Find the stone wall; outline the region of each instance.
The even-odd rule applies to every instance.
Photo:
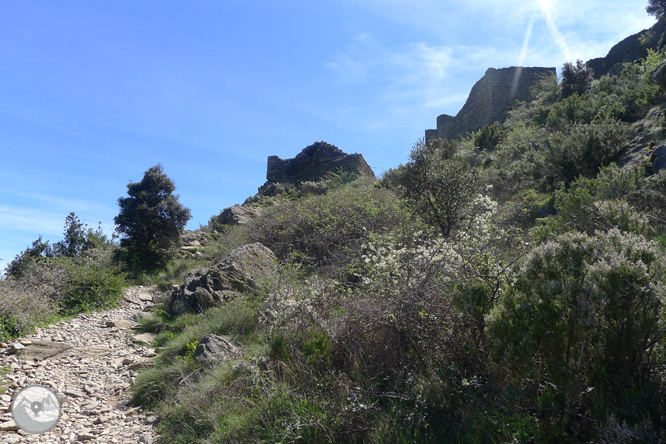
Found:
[[[512,67],[499,69],[489,68],[483,77],[473,87],[465,104],[455,117],[444,114],[437,117],[437,129],[426,130],[426,142],[433,138],[452,139],[464,136],[483,127],[503,120],[511,106],[518,102],[532,100],[532,88],[545,76],[556,76],[556,68],[520,67]]]
[[[336,173],[340,170],[354,174],[374,177],[374,173],[368,165],[361,154],[347,154],[331,144],[321,141],[304,148],[294,159],[282,159],[277,156],[268,156],[266,180],[263,188],[272,183],[287,183],[298,184],[304,182],[316,182],[322,180],[330,173]]]

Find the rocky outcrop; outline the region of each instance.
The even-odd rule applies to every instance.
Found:
[[[652,173],[656,174],[661,171],[666,169],[666,143],[656,147],[653,151],[650,160],[651,161]]]
[[[455,117],[444,114],[437,117],[437,129],[431,130],[426,130],[426,143],[434,138],[451,139],[462,137],[483,127],[503,120],[512,106],[518,102],[533,100],[532,91],[534,86],[546,76],[556,77],[556,68],[522,67],[511,67],[500,69],[489,68],[483,77],[473,87],[465,104]]]
[[[174,290],[165,303],[165,312],[176,315],[188,312],[201,312],[211,307],[220,305],[224,302],[232,299],[244,292],[253,292],[259,289],[260,282],[272,277],[275,272],[276,257],[271,250],[259,243],[254,243],[237,248],[218,263],[208,270],[196,269],[189,273],[183,285]]]
[[[651,74],[652,77],[655,81],[661,88],[666,90],[666,62],[662,62]]]
[[[663,48],[666,42],[665,38],[666,30],[666,21],[663,19],[657,22],[653,27],[628,37],[612,47],[607,56],[590,60],[586,63],[588,67],[592,69],[596,79],[606,74],[618,74],[621,70],[622,64],[634,62],[647,57],[649,49],[657,51]]]
[[[261,216],[263,210],[259,207],[243,206],[237,205],[224,209],[217,218],[217,222],[224,225],[243,225],[255,218]]]
[[[193,231],[185,230],[181,236],[181,245],[179,255],[182,257],[196,258],[202,256],[201,250],[210,243],[210,238],[202,231]]]
[[[299,184],[305,182],[317,182],[322,180],[332,173],[345,172],[360,176],[367,176],[374,177],[374,173],[361,154],[346,154],[335,146],[322,141],[313,144],[303,149],[294,159],[282,159],[277,156],[268,156],[266,182],[260,189],[260,192],[275,183],[284,183]]]
[[[224,337],[213,334],[211,334],[203,337],[200,341],[195,352],[195,359],[203,366],[209,366],[232,359],[236,358],[240,353],[239,349]]]

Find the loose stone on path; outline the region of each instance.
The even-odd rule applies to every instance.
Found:
[[[130,405],[131,383],[138,369],[153,366],[154,350],[148,346],[149,335],[141,342],[134,340],[131,328],[136,324],[130,320],[140,318],[142,312],[153,305],[157,291],[152,287],[132,287],[127,289],[120,308],[102,312],[82,315],[70,320],[60,322],[14,342],[0,352],[0,367],[10,368],[12,372],[1,377],[8,392],[0,396],[0,444],[21,443],[76,443],[81,442],[122,443],[154,442],[156,437],[154,429],[155,414]],[[62,404],[62,416],[56,427],[44,434],[29,434],[20,430],[13,421],[10,411],[11,396],[32,383],[48,386],[58,393]]]

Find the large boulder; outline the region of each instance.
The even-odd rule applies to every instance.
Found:
[[[259,243],[255,243],[242,246],[234,250],[227,256],[208,270],[196,269],[189,273],[184,284],[173,291],[171,295],[165,303],[165,312],[172,314],[181,314],[187,312],[202,312],[211,307],[219,305],[236,297],[241,293],[253,293],[259,289],[261,282],[271,278],[275,274],[276,258],[270,249]]]

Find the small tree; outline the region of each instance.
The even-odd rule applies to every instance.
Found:
[[[162,265],[171,258],[180,242],[180,235],[191,216],[190,210],[182,206],[178,201],[179,196],[172,194],[176,187],[173,182],[163,171],[162,166],[158,164],[146,171],[141,182],[136,183],[130,182],[127,187],[129,197],[122,197],[117,200],[121,210],[114,220],[117,226],[116,231],[121,235],[121,246],[125,247],[129,255],[130,261],[140,264],[144,269]]]
[[[54,249],[57,256],[61,256],[74,257],[79,255],[86,247],[86,237],[85,224],[81,222],[74,212],[70,212],[66,219],[64,229],[64,239],[58,242],[54,245]]]
[[[574,64],[566,62],[562,69],[562,94],[565,99],[575,94],[581,95],[589,89],[593,80],[593,71],[580,59]]]
[[[463,211],[474,196],[477,188],[477,177],[476,172],[466,160],[453,157],[454,149],[449,142],[441,144],[427,144],[421,139],[414,146],[410,154],[410,163],[386,174],[384,182],[387,186],[396,188],[400,194],[415,210],[425,221],[439,227],[443,236],[449,237],[452,231],[458,224]]]
[[[647,13],[654,16],[658,19],[660,19],[666,16],[666,0],[648,0],[648,5],[646,8]]]

